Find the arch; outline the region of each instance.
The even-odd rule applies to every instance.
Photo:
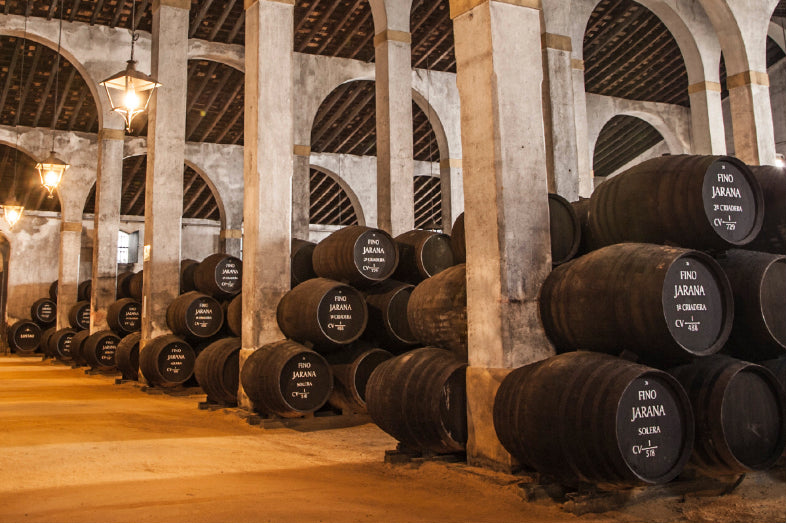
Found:
[[[778,24],[772,21],[769,22],[767,35],[780,47],[783,52],[785,52],[785,29]]]
[[[417,106],[424,112],[431,126],[436,138],[440,160],[446,159],[450,158],[450,150],[447,135],[441,119],[434,107],[427,99],[417,88],[412,88],[412,97]]]
[[[194,170],[203,181],[208,188],[217,206],[219,214],[219,219],[222,229],[226,229],[227,225],[227,218],[224,204],[220,194],[214,182],[204,169],[193,161],[185,158],[184,164]]]
[[[245,79],[243,71],[218,61],[206,59],[188,59],[188,76],[186,112],[186,142],[233,144],[242,144],[244,133],[243,119],[244,115],[244,91]]]
[[[360,225],[366,225],[366,219],[359,199],[357,195],[342,177],[330,169],[314,163],[310,163],[309,168],[323,173],[332,179],[332,181],[336,183],[347,196],[354,211],[359,226]],[[311,199],[310,201],[310,208],[311,206]]]
[[[672,127],[668,125],[658,112],[632,109],[621,109],[609,116],[594,128],[589,130],[589,143],[593,145],[594,156],[599,137],[604,127],[617,116],[628,116],[637,118],[647,123],[661,135],[667,145],[670,154],[679,154],[687,152]]]
[[[417,175],[413,177],[414,209],[414,227],[420,229],[443,230],[443,214],[442,207],[443,201],[441,183],[440,177],[428,175]]]
[[[643,119],[630,115],[619,114],[608,120],[600,132],[593,151],[593,167],[595,177],[607,177],[648,151],[664,140],[663,136],[651,125]],[[616,147],[620,142],[618,138],[621,134],[634,135],[638,138],[627,143],[626,149]]]
[[[188,60],[206,60],[220,63],[245,73],[245,55],[243,46],[231,44],[221,44],[200,39],[190,38],[188,42]]]

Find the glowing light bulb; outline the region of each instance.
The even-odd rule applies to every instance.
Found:
[[[128,89],[124,96],[123,102],[126,109],[130,112],[137,110],[140,106],[140,99],[133,87]]]
[[[59,181],[59,175],[56,171],[50,169],[50,170],[46,171],[44,178],[44,185],[49,187],[53,187],[57,185]]]
[[[22,212],[21,206],[5,206],[4,211],[6,221],[8,222],[9,226],[13,228],[14,226],[19,220],[21,218]]]

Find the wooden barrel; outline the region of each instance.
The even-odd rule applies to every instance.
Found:
[[[418,284],[412,291],[407,307],[407,317],[409,326],[415,338],[423,344],[447,349],[453,352],[461,359],[467,361],[467,293],[465,264],[458,264]]]
[[[229,405],[236,405],[237,401],[239,382],[239,356],[241,345],[241,338],[235,337],[217,340],[209,345],[199,353],[195,361],[194,374],[199,385],[206,392],[208,401]]]
[[[440,453],[462,452],[466,447],[467,431],[465,373],[467,365],[449,351],[432,347],[425,347],[413,350],[380,363],[369,377],[366,388],[366,404],[369,415],[378,426],[403,444],[412,448]]]
[[[130,279],[133,277],[134,273],[130,271],[126,271],[118,274],[116,280],[116,299],[131,298],[130,290],[129,289]]]
[[[214,298],[198,291],[192,291],[181,295],[170,304],[167,310],[167,325],[175,335],[183,336],[189,340],[200,340],[209,338],[217,334],[222,328],[224,321],[224,314],[220,303]]]
[[[451,244],[454,257],[456,263],[466,263],[466,246],[464,220],[464,211],[456,219],[452,227],[451,238]]]
[[[399,255],[399,262],[393,275],[394,279],[412,284],[416,284],[454,265],[454,257],[451,246],[451,236],[432,231],[415,229],[402,234],[395,238]]]
[[[647,244],[628,243],[604,247],[555,268],[543,284],[540,296],[541,319],[547,334],[560,352],[582,349],[619,354],[625,349],[637,354],[641,362],[653,365],[673,365],[689,361],[694,357],[710,355],[720,350],[727,341],[732,325],[733,305],[730,285],[721,268],[711,257],[698,251]]]
[[[757,363],[763,366],[770,370],[781,384],[782,388],[785,388],[785,369],[786,360],[784,355],[779,358],[771,359]]]
[[[87,363],[91,368],[103,371],[109,371],[115,369],[115,355],[120,339],[117,334],[109,330],[102,330],[89,335],[85,340],[82,346],[82,353]]]
[[[92,279],[89,279],[82,282],[78,286],[77,293],[77,297],[78,301],[90,301],[92,292]]]
[[[57,330],[56,325],[43,330],[41,336],[40,349],[44,356],[48,358],[54,358],[54,352],[51,345],[51,337]]]
[[[696,437],[691,462],[703,470],[715,473],[728,474],[767,469],[778,461],[785,449],[785,409],[784,390],[773,373],[764,367],[722,355],[715,355],[669,370],[684,387],[691,401],[696,421]]]
[[[180,294],[196,290],[196,286],[194,280],[194,272],[199,264],[196,260],[190,259],[183,259],[180,264]]]
[[[230,299],[242,291],[242,263],[240,259],[227,254],[217,253],[207,257],[194,269],[193,278],[196,289],[217,299]]]
[[[694,424],[690,402],[680,384],[667,373],[607,355],[581,351],[560,355],[516,369],[507,375],[496,393],[493,409],[494,428],[501,443],[516,459],[544,474],[551,475],[564,482],[582,481],[623,486],[643,483],[658,484],[668,482],[680,473],[690,457],[694,434]]]
[[[227,328],[234,336],[239,337],[242,335],[242,293],[240,293],[227,304],[225,318]]]
[[[192,375],[196,358],[194,350],[186,341],[174,335],[161,335],[147,342],[143,349],[139,354],[139,368],[142,374],[149,384],[162,387],[172,387],[185,383]]]
[[[265,414],[274,414],[283,417],[297,417],[316,411],[326,403],[333,388],[333,378],[329,364],[321,355],[295,342],[288,340],[282,340],[263,346],[251,354],[245,362],[241,370],[241,381],[244,391],[252,401],[256,410]]]
[[[78,366],[86,365],[87,363],[83,354],[83,346],[85,341],[90,335],[89,329],[77,330],[71,340],[71,358],[73,363]]]
[[[398,250],[394,239],[384,231],[363,226],[347,226],[333,233],[318,243],[313,252],[312,260],[315,273],[321,277],[349,283],[353,286],[360,287],[368,286],[386,279],[394,273],[399,260]]]
[[[315,278],[300,284],[284,295],[278,304],[277,313],[278,324],[284,336],[299,342],[312,344],[321,350],[330,350],[342,345],[348,344],[358,339],[364,331],[367,324],[368,314],[366,304],[360,292],[346,284],[325,278]]]
[[[88,329],[90,328],[90,324],[91,310],[89,301],[80,301],[73,305],[69,310],[68,317],[71,327],[78,331]]]
[[[380,348],[357,347],[348,349],[339,353],[328,355],[327,359],[330,364],[334,378],[334,388],[328,401],[329,404],[345,412],[358,413],[366,413],[366,388],[369,378],[374,370],[383,362],[393,357],[392,353]]]
[[[580,241],[576,255],[580,255],[588,253],[597,247],[597,243],[593,241],[589,221],[589,217],[591,198],[579,198],[579,200],[570,203],[578,220],[580,228]]]
[[[596,188],[591,198],[590,221],[593,240],[601,246],[624,242],[643,242],[675,245],[696,249],[723,249],[748,244],[759,234],[763,220],[763,195],[759,184],[746,165],[733,157],[719,156],[668,155],[648,160],[604,182]]]
[[[56,302],[57,301],[58,289],[58,280],[55,280],[50,284],[49,289],[49,298]]]
[[[141,327],[142,306],[140,302],[132,298],[123,298],[111,304],[107,310],[107,322],[110,328],[121,338],[133,332],[140,331]]]
[[[573,206],[564,198],[558,194],[548,193],[549,221],[552,263],[554,267],[573,258],[579,250],[582,236],[582,229],[579,216]],[[464,213],[462,213],[455,223],[452,232],[452,245],[455,254],[458,250],[461,254],[461,262],[465,262],[466,256],[464,221]],[[459,263],[460,257],[456,257]],[[461,242],[461,246],[457,245]]]
[[[50,350],[55,358],[64,362],[68,362],[72,360],[72,346],[73,338],[76,332],[73,328],[65,328],[55,331],[49,339]]]
[[[33,303],[30,310],[32,320],[43,327],[50,326],[56,322],[57,318],[57,302],[47,298],[40,298]]]
[[[133,298],[140,301],[142,300],[143,290],[143,271],[141,270],[128,279],[128,284],[129,298]]]
[[[138,380],[139,366],[139,345],[141,336],[141,332],[134,332],[122,338],[118,344],[115,354],[115,361],[117,369],[121,372],[124,380]]]
[[[744,250],[729,250],[723,255],[716,258],[730,281],[734,302],[734,318],[732,332],[723,352],[745,360],[755,362],[785,355],[785,256]]]
[[[40,327],[34,321],[27,319],[23,319],[12,324],[8,329],[8,344],[15,353],[24,355],[33,354],[40,348],[42,333]]]
[[[773,166],[748,166],[761,186],[764,199],[764,217],[762,229],[757,237],[745,247],[748,249],[785,255],[785,217],[787,213],[785,203],[785,167],[780,168]]]
[[[295,238],[292,238],[291,243],[290,264],[291,262],[291,289],[299,284],[313,278],[317,278],[317,274],[315,273],[312,261],[313,254],[316,244],[311,242]]]
[[[411,331],[407,315],[407,308],[414,285],[395,281],[390,279],[366,289],[363,293],[366,302],[368,313],[368,322],[362,338],[388,350],[398,352],[415,346],[418,341]]]

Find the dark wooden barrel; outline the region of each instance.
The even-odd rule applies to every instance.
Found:
[[[116,280],[116,299],[131,298],[130,292],[129,288],[130,280],[133,277],[134,273],[130,271],[126,271],[118,274]]]
[[[31,319],[42,327],[50,326],[56,322],[57,318],[57,302],[48,298],[40,298],[33,303],[30,310],[31,314]]]
[[[588,253],[597,247],[597,243],[593,241],[589,221],[589,217],[591,198],[579,198],[579,200],[571,203],[574,213],[577,217],[580,227],[580,241],[576,255],[580,255]]]
[[[637,354],[641,362],[654,365],[673,365],[718,352],[727,341],[732,326],[733,304],[730,285],[721,268],[711,257],[698,251],[647,244],[628,243],[604,247],[555,268],[543,284],[540,296],[541,319],[547,334],[560,352],[582,349],[618,354],[626,350]]]
[[[36,323],[29,319],[23,319],[12,324],[8,329],[8,344],[15,353],[24,355],[33,354],[40,348],[42,334],[41,329]]]
[[[548,199],[552,264],[558,265],[572,259],[578,252],[581,240],[581,227],[579,219],[573,207],[566,199],[559,195],[550,193]]]
[[[315,278],[300,284],[284,295],[280,301],[277,310],[277,321],[282,332],[286,337],[302,343],[310,343],[321,350],[330,350],[339,346],[348,344],[358,339],[364,331],[367,324],[368,314],[366,304],[360,292],[346,284],[325,278]]]
[[[239,337],[242,335],[242,293],[239,294],[230,301],[226,308],[225,320],[227,328],[234,336]]]
[[[456,219],[452,227],[451,238],[451,244],[454,257],[456,263],[466,263],[466,246],[464,220],[464,211]]]
[[[448,351],[431,346],[413,350],[380,363],[369,377],[366,388],[366,404],[369,415],[378,426],[403,444],[412,448],[440,453],[462,452],[466,446],[467,432],[465,375],[467,364]]]
[[[399,262],[393,275],[394,279],[404,282],[415,284],[438,273],[443,270],[454,265],[454,257],[451,246],[451,236],[427,230],[416,229],[402,234],[395,238],[399,254]]]
[[[186,341],[174,335],[161,335],[149,341],[139,353],[139,368],[142,374],[149,384],[162,387],[173,387],[184,383],[192,376],[196,357],[194,350]]]
[[[236,337],[217,340],[206,347],[197,356],[194,369],[194,374],[199,385],[206,392],[208,401],[229,405],[236,405],[237,401],[239,382],[239,356],[241,345],[241,339]]]
[[[184,337],[191,341],[207,339],[217,334],[222,328],[224,320],[223,310],[220,303],[214,298],[198,291],[192,291],[181,295],[170,304],[167,310],[167,324],[174,334]]]
[[[110,328],[122,338],[130,333],[141,330],[141,325],[142,307],[140,302],[132,298],[123,298],[111,304],[107,310],[107,322]]]
[[[778,461],[785,449],[785,411],[784,389],[771,371],[761,366],[722,355],[715,355],[669,370],[684,387],[691,401],[696,421],[696,437],[691,461],[699,468],[713,473],[728,474],[768,469]]]
[[[124,380],[138,380],[139,368],[139,345],[141,337],[141,332],[134,332],[122,338],[118,344],[115,354],[115,361],[117,369],[121,372]]]
[[[313,252],[312,260],[315,273],[321,277],[349,283],[351,285],[358,287],[368,286],[386,279],[394,273],[399,260],[398,251],[395,240],[383,230],[362,226],[348,226],[333,233],[318,243]]]
[[[417,344],[418,340],[412,333],[407,316],[407,308],[414,285],[400,282],[389,279],[363,291],[368,311],[368,322],[362,338],[388,350],[395,352],[411,348]]]
[[[77,293],[77,297],[78,301],[90,301],[92,292],[92,279],[89,279],[82,282],[78,286]]]
[[[785,355],[785,287],[785,256],[760,252],[739,250],[730,250],[716,258],[729,279],[733,294],[735,311],[732,332],[723,352],[745,360],[755,362]]]
[[[781,356],[783,357],[768,360],[757,363],[763,366],[770,370],[781,384],[782,388],[785,388],[785,356]]]
[[[748,166],[761,186],[764,199],[764,217],[762,229],[759,234],[746,248],[754,250],[785,255],[785,217],[787,213],[785,203],[785,167],[780,168],[773,166]]]
[[[230,299],[242,291],[242,263],[240,259],[227,254],[217,253],[206,257],[194,270],[193,278],[196,289],[217,299]]]
[[[199,264],[198,261],[190,259],[185,259],[181,261],[180,268],[180,294],[196,290],[196,286],[194,280],[194,273]]]
[[[467,293],[465,264],[458,264],[418,284],[412,291],[407,307],[407,317],[409,326],[415,338],[423,344],[447,349],[453,352],[462,360],[467,360]]]
[[[91,310],[89,301],[79,301],[69,309],[68,317],[71,327],[78,331],[88,329],[90,328],[90,322]]]
[[[51,337],[57,330],[56,325],[43,330],[41,336],[40,349],[44,356],[48,358],[52,358],[55,356],[51,344]]]
[[[333,379],[330,366],[323,356],[295,342],[288,340],[282,340],[263,346],[251,354],[245,362],[241,370],[241,381],[244,391],[252,401],[256,410],[265,414],[274,414],[283,417],[297,417],[316,411],[326,403],[333,388]]]
[[[733,157],[715,156],[669,155],[648,160],[604,182],[596,188],[591,198],[590,221],[593,241],[603,246],[623,242],[643,242],[675,245],[696,249],[723,249],[748,244],[759,234],[763,220],[763,198],[760,186],[747,166]]]
[[[58,289],[58,280],[55,280],[50,284],[49,289],[49,298],[56,302],[57,301]]]
[[[345,412],[360,413],[366,413],[366,386],[372,373],[380,364],[393,357],[392,353],[380,348],[357,347],[348,349],[334,354],[328,355],[327,359],[331,366],[334,378],[334,388],[327,403]]]
[[[115,370],[115,355],[120,339],[118,335],[109,330],[102,330],[94,333],[87,337],[82,346],[82,353],[87,363],[91,368],[103,371]]]
[[[77,330],[76,331],[71,340],[71,358],[73,363],[78,366],[85,366],[87,363],[83,354],[83,346],[85,341],[90,335],[89,329]]]
[[[690,457],[694,434],[694,424],[690,402],[680,384],[667,373],[607,355],[581,351],[560,355],[516,369],[507,375],[496,393],[493,409],[494,428],[501,443],[520,462],[565,482],[580,481],[624,486],[642,483],[658,484],[668,482],[680,473]]]
[[[291,252],[290,256],[291,272],[291,289],[299,284],[313,278],[317,278],[317,274],[315,273],[312,261],[313,254],[316,244],[305,240],[294,238],[291,241]]]
[[[143,271],[141,270],[128,279],[128,285],[129,297],[141,301],[143,293]]]
[[[68,362],[72,360],[72,353],[71,351],[73,338],[76,332],[73,328],[66,328],[55,331],[49,339],[50,350],[55,358],[64,362]]]

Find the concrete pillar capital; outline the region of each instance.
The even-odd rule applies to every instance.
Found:
[[[121,141],[125,139],[125,131],[122,129],[116,129],[104,128],[99,131],[98,136],[98,141],[107,140],[114,140]]]
[[[295,144],[293,148],[293,153],[295,156],[308,157],[310,156],[311,150],[309,145],[305,145]]]
[[[462,15],[483,4],[488,4],[493,1],[523,7],[540,10],[542,9],[542,5],[541,0],[450,0],[450,18],[454,19]]]
[[[716,82],[707,81],[703,81],[688,86],[688,94],[691,95],[698,92],[707,91],[716,92],[721,93],[722,89],[720,84]]]
[[[380,44],[389,41],[404,43],[410,45],[412,42],[411,33],[403,31],[399,31],[387,29],[376,34],[374,38],[374,46],[376,47]]]
[[[734,75],[728,76],[727,81],[727,85],[728,89],[732,89],[748,85],[755,85],[768,86],[771,84],[767,73],[758,71],[745,71]]]
[[[570,52],[572,51],[572,45],[571,38],[567,36],[549,33],[542,33],[541,38],[542,48]]]
[[[73,222],[63,221],[61,224],[60,232],[81,232],[83,227],[81,222]]]
[[[191,5],[191,0],[153,0],[152,11],[154,12],[158,10],[162,7],[170,7],[184,9],[189,10]]]
[[[572,69],[580,71],[584,71],[585,67],[584,62],[584,60],[578,59],[572,59],[571,61],[571,65]]]

